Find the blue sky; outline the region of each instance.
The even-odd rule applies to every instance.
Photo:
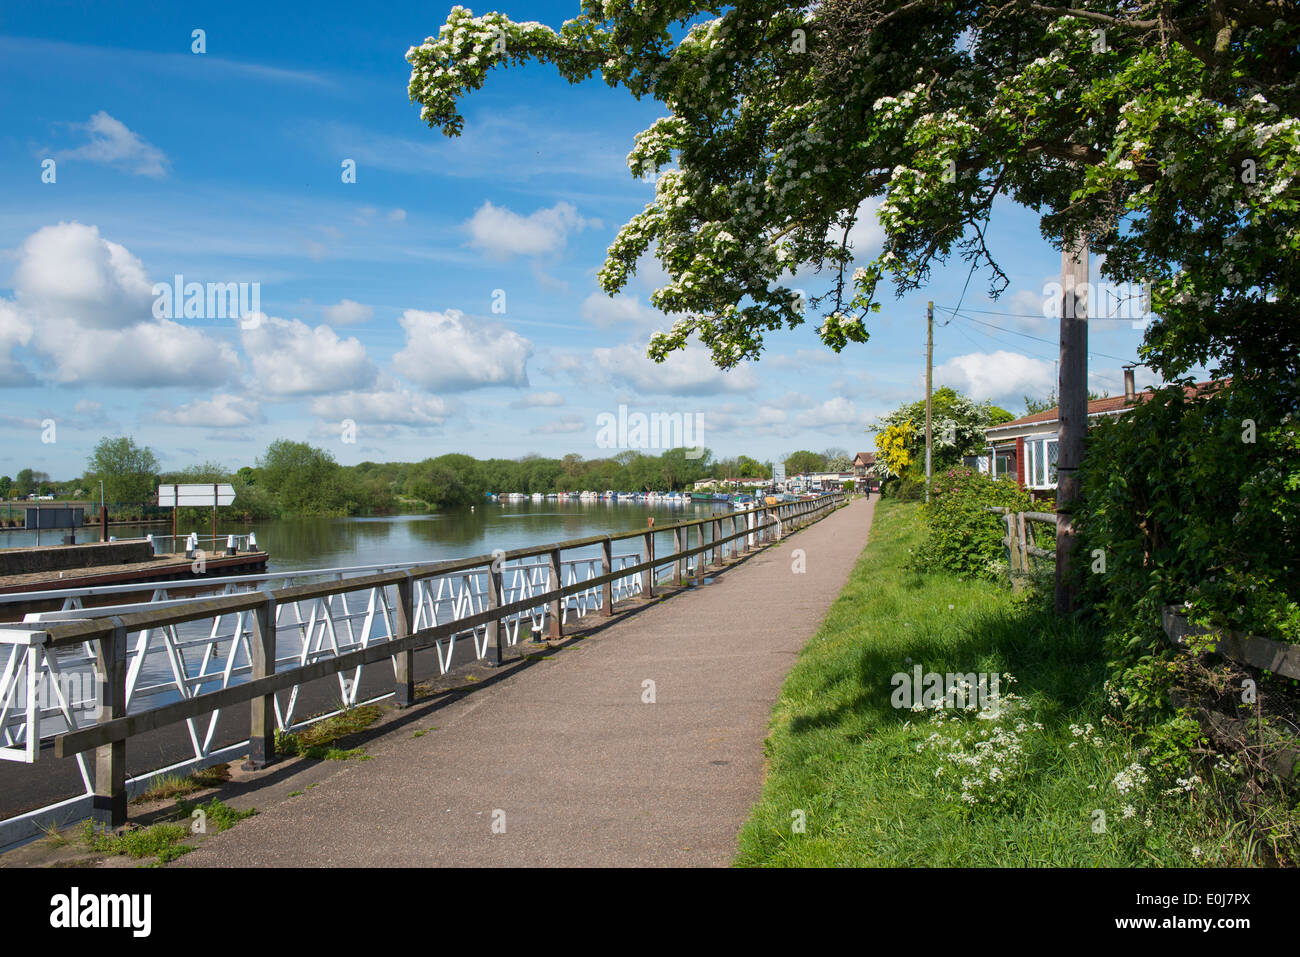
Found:
[[[32,467],[62,478],[81,473],[93,445],[104,435],[128,434],[154,449],[165,470],[211,459],[232,468],[250,464],[277,437],[325,446],[342,462],[416,460],[453,451],[481,456],[613,454],[596,446],[601,412],[703,413],[704,443],[720,455],[743,453],[769,459],[799,448],[871,449],[867,429],[877,416],[924,393],[925,300],[936,301],[935,385],[948,384],[1021,413],[1024,394],[1044,395],[1054,383],[1057,321],[1042,315],[1043,285],[1059,275],[1059,254],[1040,238],[1035,215],[1006,203],[995,217],[990,241],[1013,284],[995,304],[977,272],[962,298],[962,317],[943,324],[962,295],[968,268],[958,260],[935,270],[930,288],[886,305],[872,323],[872,340],[833,355],[807,326],[770,336],[763,361],[721,375],[697,348],[658,367],[643,357],[649,334],[671,323],[647,305],[658,270],[648,261],[619,301],[601,294],[594,278],[619,227],[653,197],[653,185],[633,178],[624,161],[634,137],[662,111],[596,79],[572,87],[543,66],[498,72],[464,103],[465,134],[454,140],[424,126],[407,96],[406,50],[437,31],[449,7],[420,4],[82,4],[7,0],[0,16],[0,346],[0,472]],[[257,282],[265,321],[243,330],[237,320],[154,317],[152,285],[179,274],[188,282]],[[1141,337],[1131,321],[1092,322],[1091,384],[1114,393]],[[494,9],[557,27],[578,12],[576,3],[512,3]],[[863,259],[875,251],[876,232],[868,225],[858,240]],[[193,30],[204,30],[205,54],[192,53]],[[342,182],[346,160],[355,161],[355,183]],[[55,182],[42,182],[50,159]]]

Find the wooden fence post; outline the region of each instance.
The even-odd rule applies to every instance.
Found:
[[[696,554],[695,575],[697,584],[702,584],[704,579],[705,566],[707,561],[707,552],[701,551]],[[697,542],[697,546],[702,549],[705,545],[705,523],[701,522],[696,525],[698,535]]]
[[[613,581],[607,581],[602,586],[602,613],[605,618],[613,615]],[[602,555],[602,575],[608,575],[612,570],[612,539],[607,535],[601,543]]]
[[[489,564],[487,573],[488,587],[488,610],[495,610],[501,607],[502,599],[503,571],[501,567],[501,560],[498,556]],[[506,628],[499,618],[494,618],[487,623],[486,641],[490,643],[494,649],[494,664],[499,666],[504,663],[505,656]]]
[[[115,829],[127,822],[126,760],[126,743],[124,739],[96,748],[95,757],[94,792],[92,798],[92,819]],[[108,619],[113,628],[112,634],[97,641],[96,666],[100,681],[99,724],[126,716],[127,632],[119,617],[114,616]],[[29,728],[27,734],[40,734]]]
[[[276,599],[268,593],[262,604],[250,612],[253,625],[250,646],[251,670],[250,681],[274,675],[276,664]],[[274,693],[253,698],[250,701],[250,739],[248,761],[243,767],[247,770],[258,770],[276,762]]]
[[[394,670],[394,703],[397,708],[402,709],[410,706],[414,701],[413,659],[414,651],[409,648],[393,656]],[[394,639],[409,637],[413,632],[414,612],[413,594],[414,582],[411,572],[407,570],[404,578],[398,581],[396,585],[397,601],[395,611],[396,625]]]
[[[552,640],[559,639],[562,635],[561,609],[562,599],[556,598],[549,603],[547,636]],[[562,588],[562,578],[561,557],[559,549],[550,549],[549,556],[550,586],[552,590]]]
[[[653,563],[655,555],[654,546],[654,531],[650,530],[643,534],[645,561],[652,563],[650,567],[643,574],[643,591],[648,599],[654,597],[655,577]]]
[[[674,530],[674,552],[676,556],[676,584],[680,586],[685,584],[686,574],[686,559],[680,554],[684,551],[683,539],[683,529],[679,524]],[[687,536],[687,541],[689,541],[689,536]]]

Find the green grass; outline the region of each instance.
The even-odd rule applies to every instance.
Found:
[[[179,844],[191,834],[187,826],[174,823],[162,823],[143,828],[133,828],[119,835],[97,829],[94,823],[88,820],[82,824],[82,841],[92,852],[109,855],[125,855],[136,859],[157,858],[161,862],[172,860],[194,849],[190,846]]]
[[[131,827],[119,834],[100,829],[93,821],[87,820],[82,823],[80,840],[91,852],[114,856],[123,855],[138,859],[155,858],[149,867],[166,863],[194,850],[193,846],[181,843],[192,835],[191,823],[194,810],[201,810],[204,816],[206,833],[225,831],[257,812],[253,809],[241,811],[230,807],[214,797],[205,805],[178,799],[169,820],[146,827]]]
[[[1249,843],[1219,816],[1205,814],[1200,793],[1165,795],[1155,777],[1139,790],[1119,793],[1115,775],[1145,758],[1125,732],[1108,722],[1102,637],[1014,596],[1002,585],[904,570],[925,537],[918,506],[886,500],[878,504],[870,542],[819,631],[801,652],[775,707],[766,748],[769,764],[765,788],[740,836],[738,866],[1189,866],[1208,863],[1238,864],[1253,859]],[[1012,674],[1023,711],[1002,721],[1009,731],[1020,721],[1021,760],[1006,762],[1006,784],[967,788],[980,803],[964,803],[962,776],[975,773],[946,757],[952,746],[926,746],[933,733],[945,741],[967,736],[966,754],[994,723],[945,711],[946,723],[934,724],[936,715],[892,707],[892,676],[920,665],[924,672]],[[1092,724],[1086,740],[1070,728]],[[1105,830],[1095,830],[1098,810],[1105,812]]]
[[[208,831],[219,833],[229,829],[240,821],[256,814],[256,809],[236,810],[215,797],[206,804],[200,804],[189,802],[183,799],[177,801],[177,813],[185,819],[192,819],[196,810],[202,810]]]
[[[131,803],[145,803],[160,800],[169,800],[209,788],[218,787],[230,779],[229,764],[221,764],[183,776],[172,774],[163,776],[156,780],[150,788],[135,797]]]
[[[284,755],[305,757],[317,760],[328,760],[369,759],[363,748],[343,749],[333,746],[336,741],[365,729],[379,719],[382,713],[377,705],[366,705],[360,707],[347,709],[338,714],[306,726],[297,732],[289,733],[277,730],[275,738],[277,751]]]

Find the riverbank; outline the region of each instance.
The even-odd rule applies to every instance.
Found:
[[[1260,864],[1258,846],[1238,825],[1207,807],[1195,782],[1166,794],[1149,779],[1147,759],[1126,731],[1109,719],[1101,635],[1016,600],[1003,585],[908,571],[908,560],[925,542],[917,505],[887,500],[879,504],[871,540],[817,635],[803,648],[774,708],[767,748],[770,765],[763,793],[741,835],[737,864],[745,866],[1183,866]],[[917,667],[925,675],[999,676],[1002,704],[984,717],[908,700]]]
[[[653,602],[640,600],[614,623],[582,622],[573,636],[478,683],[470,694],[422,698],[365,745],[369,760],[280,765],[259,773],[242,796],[260,813],[229,832],[211,836],[178,866],[431,866],[642,866],[725,865],[735,853],[736,834],[761,785],[763,732],[782,677],[842,586],[869,528],[872,502],[860,499],[767,548],[739,558],[692,587],[666,587]],[[308,790],[311,778],[323,764],[333,764],[321,787]]]

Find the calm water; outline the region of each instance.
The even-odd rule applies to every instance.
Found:
[[[678,507],[659,504],[551,501],[540,503],[489,503],[432,514],[339,518],[308,518],[225,524],[218,519],[218,535],[256,533],[259,547],[270,553],[270,571],[399,563],[428,563],[597,535],[646,529],[648,517],[654,516],[656,527],[729,510],[724,503],[694,503]],[[133,526],[110,526],[110,534],[120,539],[172,533],[170,525]],[[2,532],[0,548],[36,544],[36,532]],[[97,526],[77,530],[77,542],[98,541]],[[57,544],[62,540],[60,531],[42,531],[41,544]],[[192,530],[205,537],[211,534],[211,524],[204,523],[191,529],[179,528],[181,536]],[[670,535],[657,537],[656,552],[662,554],[670,547]],[[628,542],[615,551],[638,551],[636,542]]]

